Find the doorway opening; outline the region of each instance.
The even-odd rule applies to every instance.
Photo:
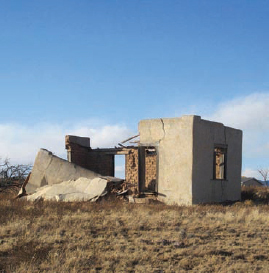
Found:
[[[115,177],[123,179],[125,179],[125,155],[115,155]]]
[[[150,192],[154,193],[158,192],[158,182],[157,184],[158,179],[157,175],[158,171],[157,169],[158,163],[158,155],[157,148],[153,146],[141,146],[139,149],[139,191],[142,193],[150,193]]]

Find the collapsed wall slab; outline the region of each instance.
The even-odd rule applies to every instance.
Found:
[[[75,180],[81,177],[92,179],[96,177],[100,177],[102,175],[81,167],[73,163],[71,163],[54,155],[49,151],[45,149],[40,149],[36,157],[30,178],[28,182],[25,187],[27,194],[34,192],[37,188],[42,187],[48,185],[58,184],[64,181]]]
[[[41,199],[45,200],[70,202],[85,201],[89,201],[93,202],[97,200],[101,196],[106,195],[106,187],[108,182],[106,179],[98,177],[91,179],[81,177],[75,181],[73,180],[65,181],[58,184],[48,185],[37,189],[33,194],[26,196],[27,201],[35,201]]]

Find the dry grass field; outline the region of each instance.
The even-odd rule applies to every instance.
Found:
[[[31,203],[21,200],[13,200],[5,194],[0,194],[0,272],[157,272],[269,272],[269,213],[268,198],[269,194],[267,189],[261,190],[249,189],[242,192],[243,201],[234,204],[218,205],[199,205],[190,207],[168,206],[160,204],[129,204],[114,200],[104,200],[96,204],[86,203],[61,203],[45,202]]]

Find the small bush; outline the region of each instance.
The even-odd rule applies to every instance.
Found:
[[[267,187],[265,187],[243,186],[241,191],[241,195],[242,201],[249,200],[256,202],[268,204],[269,200],[269,188]]]

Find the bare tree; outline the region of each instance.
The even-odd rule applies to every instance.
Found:
[[[6,186],[16,184],[21,184],[25,179],[29,173],[33,167],[29,164],[25,165],[26,164],[11,164],[9,159],[5,159],[2,163],[0,158],[0,187],[2,186]]]
[[[263,180],[268,187],[269,168],[260,168],[256,170],[260,173],[261,177],[262,175]]]

